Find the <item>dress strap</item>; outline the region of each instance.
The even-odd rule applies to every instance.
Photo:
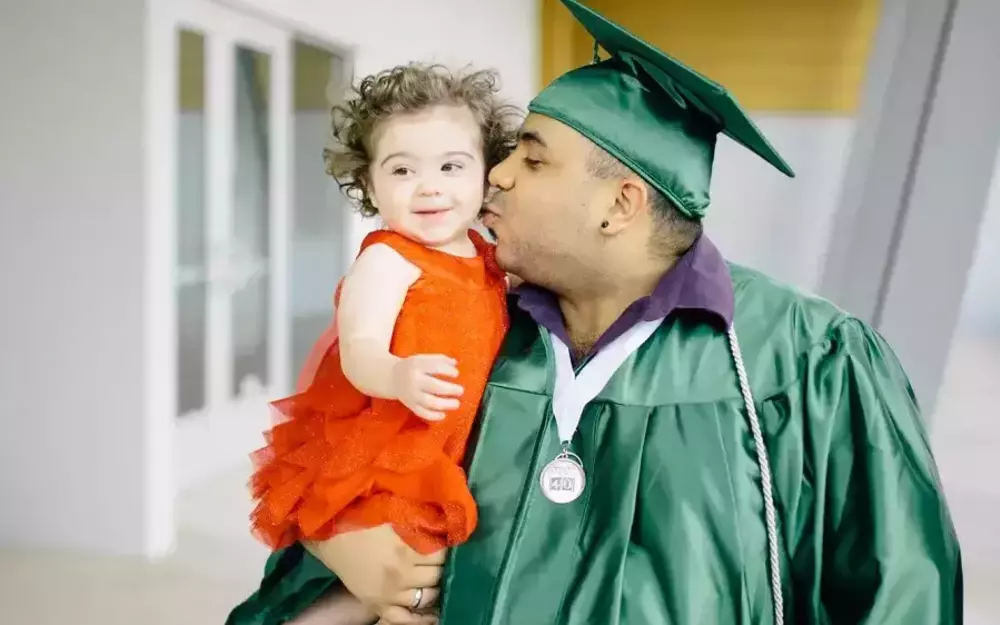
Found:
[[[389,246],[424,273],[437,275],[442,273],[463,275],[472,270],[472,275],[482,275],[484,262],[488,268],[491,263],[495,267],[491,245],[483,239],[481,235],[473,230],[469,230],[469,235],[477,251],[477,256],[469,258],[453,256],[439,250],[428,247],[397,232],[387,229],[381,229],[369,233],[363,240],[359,254],[372,245],[381,243]]]
[[[471,228],[469,235],[480,256],[483,258],[485,266],[488,272],[502,278],[506,278],[506,272],[501,269],[498,264],[496,258],[496,246],[484,238],[481,233]]]
[[[386,244],[423,272],[427,272],[432,262],[433,252],[424,245],[390,229],[385,228],[371,231],[364,239],[359,250],[359,256],[369,247],[376,244]]]

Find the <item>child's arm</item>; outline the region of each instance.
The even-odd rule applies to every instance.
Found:
[[[445,410],[455,410],[463,388],[444,381],[435,376],[457,376],[456,361],[444,355],[418,355],[403,359],[394,356],[389,350],[396,322],[408,290],[420,275],[420,270],[387,245],[375,244],[365,249],[354,264],[343,282],[337,313],[342,368],[347,379],[361,392],[372,397],[399,400],[421,418],[432,420],[443,419]]]

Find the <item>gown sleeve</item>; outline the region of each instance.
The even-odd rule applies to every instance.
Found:
[[[815,495],[809,539],[800,542],[798,549],[808,549],[805,560],[813,563],[806,578],[795,580],[800,590],[808,590],[808,622],[883,625],[938,625],[962,623],[962,576],[960,550],[915,396],[900,363],[883,338],[862,322],[848,318],[834,329],[823,349],[808,358],[804,388],[806,470],[812,469]]]
[[[233,609],[226,620],[226,625],[284,625],[297,617],[327,593],[340,586],[337,576],[298,542],[291,546],[272,553],[267,561],[260,586],[252,595]]]

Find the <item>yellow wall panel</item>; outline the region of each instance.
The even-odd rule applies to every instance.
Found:
[[[666,0],[591,0],[588,4],[646,40],[728,87],[745,106],[751,110],[850,113],[857,109],[873,36],[881,8],[878,0]],[[575,49],[560,59],[545,54],[554,44],[543,42],[543,77],[549,79],[572,67],[590,61],[592,42],[578,25],[563,36]],[[547,9],[543,13],[543,38],[559,26],[552,16],[568,12],[558,0],[542,0]]]
[[[178,89],[179,107],[181,111],[202,111],[204,104],[205,58],[205,40],[203,34],[185,30],[179,31],[178,50],[179,57],[178,62],[179,80]]]
[[[326,93],[332,76],[334,59],[331,52],[297,41],[294,46],[294,55],[293,59],[294,69],[294,106],[296,111],[328,111],[331,106]]]
[[[541,0],[539,4],[540,10],[541,56],[540,87],[546,85],[559,75],[573,68],[578,67],[590,61],[592,57],[592,41],[589,45],[586,41],[587,34],[584,28],[578,24],[560,0]]]

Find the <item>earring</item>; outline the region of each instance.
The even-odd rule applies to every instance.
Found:
[[[609,222],[607,220],[603,220],[601,224],[601,228],[604,229],[608,227],[609,226]]]

